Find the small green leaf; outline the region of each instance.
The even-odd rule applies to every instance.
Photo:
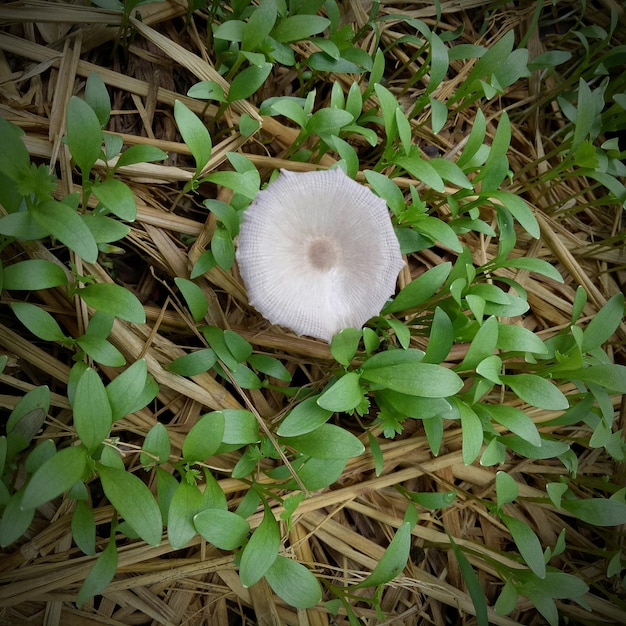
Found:
[[[194,376],[210,370],[214,366],[217,361],[217,356],[212,349],[208,348],[194,351],[179,357],[166,365],[166,369],[179,375],[184,376]]]
[[[540,376],[532,374],[501,375],[502,382],[508,386],[525,402],[536,407],[548,410],[563,410],[569,408],[569,402],[566,396],[553,384]]]
[[[541,579],[545,578],[546,574],[545,561],[541,544],[537,536],[527,523],[507,515],[501,514],[501,519],[509,530],[514,540],[521,555],[534,573]]]
[[[0,171],[14,183],[18,183],[24,174],[30,168],[30,157],[27,149],[22,139],[24,131],[16,125],[10,122],[3,117],[0,117],[0,144],[4,147],[0,152]]]
[[[93,235],[87,226],[75,210],[67,204],[53,200],[34,205],[31,210],[34,219],[39,225],[89,263],[96,263],[98,255],[98,248]]]
[[[79,500],[72,515],[71,527],[72,535],[75,543],[84,554],[91,556],[95,555],[96,551],[96,526],[93,511],[85,501]]]
[[[463,382],[459,376],[451,370],[436,364],[403,362],[387,366],[375,367],[371,359],[363,363],[361,379],[371,382],[401,393],[429,398],[434,397],[447,397],[452,396],[462,389]]]
[[[618,526],[626,523],[626,503],[620,501],[616,499],[590,498],[574,500],[562,499],[561,504],[562,508],[578,519],[590,524],[601,527]]]
[[[252,354],[248,359],[249,364],[257,370],[271,377],[284,382],[289,382],[291,379],[291,374],[287,368],[277,358],[262,354]]]
[[[583,342],[581,348],[582,352],[587,352],[602,345],[609,340],[620,324],[624,316],[624,295],[619,293],[612,296],[591,320],[583,332]]]
[[[323,459],[344,459],[358,456],[366,450],[360,440],[351,433],[338,426],[331,424],[324,424],[311,432],[293,437],[281,437],[281,443],[295,449],[303,454]]]
[[[113,178],[97,182],[91,187],[92,191],[105,208],[122,219],[133,222],[136,218],[137,210],[134,194],[128,185],[117,179]]]
[[[334,412],[347,412],[352,410],[360,404],[364,395],[364,391],[360,384],[360,376],[355,372],[349,372],[340,378],[331,386],[324,390],[324,391],[317,400],[317,404],[324,409]]]
[[[445,185],[440,175],[435,168],[431,165],[429,161],[418,155],[403,157],[396,157],[394,162],[405,170],[414,177],[417,181],[422,183],[441,193],[445,193]]]
[[[98,464],[98,469],[104,493],[113,506],[138,535],[147,543],[154,546],[159,545],[161,541],[162,527],[161,514],[155,498],[145,483],[136,476],[127,471]]]
[[[250,16],[244,30],[241,43],[241,50],[255,51],[259,46],[270,33],[276,21],[277,15],[277,11],[276,0],[262,0]]]
[[[497,267],[505,267],[519,269],[544,275],[559,283],[563,283],[563,278],[557,269],[550,263],[544,260],[531,257],[518,257],[520,258],[508,259],[501,263],[499,263]]]
[[[261,579],[277,558],[280,545],[280,531],[271,509],[266,507],[262,522],[254,532],[243,550],[240,563],[240,580],[244,587],[250,587]]]
[[[230,270],[235,260],[235,249],[232,236],[225,227],[217,226],[215,231],[211,240],[211,250],[215,260],[220,267],[226,271]]]
[[[483,444],[483,428],[480,419],[474,410],[464,402],[460,401],[455,401],[460,416],[462,429],[462,455],[464,464],[469,465],[473,463],[479,454]]]
[[[305,434],[314,430],[326,422],[332,416],[333,412],[322,407],[318,404],[319,394],[308,398],[302,401],[293,408],[286,416],[278,428],[277,434],[282,437],[291,437]]]
[[[4,508],[0,522],[0,547],[4,548],[16,541],[27,531],[33,519],[35,512],[35,507],[25,507],[23,503],[23,498],[25,491],[23,486],[19,491],[12,495],[12,496]]]
[[[226,98],[222,86],[218,83],[214,81],[202,81],[195,84],[188,90],[187,95],[194,98],[210,100],[214,100],[220,102],[226,102]]]
[[[140,462],[144,465],[148,466],[157,463],[166,463],[169,459],[171,452],[171,446],[170,441],[166,427],[158,421],[148,432],[144,440],[140,457]]]
[[[362,334],[362,330],[353,328],[347,328],[342,330],[333,337],[330,346],[331,353],[337,362],[347,367],[355,356]]]
[[[225,419],[223,413],[218,411],[213,411],[202,416],[193,426],[185,438],[182,449],[184,462],[193,463],[199,461],[203,461],[215,453],[222,441],[225,427]]]
[[[454,342],[454,330],[452,322],[446,313],[440,307],[436,307],[433,316],[429,340],[423,362],[438,364],[444,361],[448,355]]]
[[[112,580],[117,569],[118,557],[115,540],[111,539],[104,550],[100,554],[92,567],[79,591],[76,599],[76,603],[78,607],[94,596],[103,592]]]
[[[392,211],[395,215],[399,215],[405,209],[405,201],[403,193],[399,188],[389,177],[372,170],[365,170],[364,173],[366,179],[372,187],[376,194],[385,200]]]
[[[493,355],[498,341],[498,323],[496,317],[490,317],[479,327],[462,362],[457,368],[461,371],[474,368],[485,359]]]
[[[323,597],[320,585],[316,577],[302,564],[294,560],[279,555],[270,567],[264,574],[272,590],[290,606],[300,609],[304,609],[312,607],[319,603]]]
[[[322,32],[329,26],[330,22],[327,18],[315,15],[292,15],[280,20],[271,33],[273,38],[282,43],[289,43],[305,39]]]
[[[147,365],[145,359],[139,359],[109,383],[106,388],[107,395],[112,411],[112,420],[116,421],[135,411],[139,410],[146,405],[141,403],[147,383]]]
[[[497,506],[501,509],[506,504],[508,504],[516,500],[519,494],[519,488],[515,480],[510,475],[503,471],[498,471],[496,474],[496,488]]]
[[[397,531],[385,552],[372,572],[366,579],[351,587],[351,589],[374,587],[390,582],[403,571],[407,563],[411,546],[411,526],[409,522],[404,522]]]
[[[83,221],[88,227],[97,243],[110,243],[121,240],[128,235],[131,229],[126,225],[114,219],[103,215],[91,214],[82,214],[81,217]]]
[[[97,311],[101,311],[135,324],[144,324],[146,319],[143,306],[133,292],[119,285],[111,283],[100,283],[88,285],[83,288],[78,290],[78,294],[86,303]]]
[[[239,445],[255,443],[259,442],[259,429],[257,421],[253,414],[249,410],[235,409],[224,409],[220,412],[224,415],[224,431],[222,439],[224,444],[234,444]]]
[[[101,153],[103,137],[100,121],[92,108],[87,103],[76,96],[72,96],[68,102],[67,111],[67,141],[72,157],[81,171],[85,179]]]
[[[228,94],[228,102],[231,103],[235,101],[248,98],[258,90],[268,77],[273,67],[271,63],[266,62],[259,66],[253,65],[238,73],[232,82]]]
[[[451,536],[449,536],[451,545],[467,588],[469,594],[475,609],[476,619],[478,626],[489,626],[489,621],[487,601],[481,584],[475,572],[466,556],[461,551]]]
[[[199,175],[209,161],[212,151],[212,142],[209,132],[204,124],[183,102],[176,100],[174,110],[175,119],[183,140],[191,151],[196,163],[196,175]]]
[[[109,95],[106,86],[99,74],[92,72],[87,79],[85,87],[85,101],[95,113],[99,121],[100,126],[104,128],[109,121],[111,109],[111,104]]]
[[[177,487],[170,501],[167,528],[168,540],[173,549],[181,549],[195,536],[196,530],[193,521],[195,516],[206,508],[203,495],[196,485],[190,484],[184,480]]]
[[[619,393],[626,393],[626,366],[617,364],[601,364],[576,370],[568,371],[567,374],[568,379],[581,381],[585,383],[596,384],[606,389]]]
[[[498,335],[496,347],[503,351],[522,352],[528,352],[536,354],[546,354],[548,350],[541,338],[528,329],[520,325],[512,324],[498,323]]]
[[[64,341],[65,335],[52,315],[41,308],[28,302],[13,302],[9,304],[16,316],[25,327],[32,333],[41,339],[48,341]]]
[[[482,181],[481,191],[486,192],[491,192],[497,190],[507,175],[509,167],[509,163],[507,155],[511,139],[511,127],[508,115],[503,109],[492,143],[489,154],[479,177]]]
[[[100,377],[94,369],[88,368],[83,374],[78,382],[73,402],[74,424],[78,435],[89,452],[93,453],[109,434],[112,424],[112,413],[105,388]]]
[[[206,295],[198,285],[187,279],[179,277],[175,277],[174,281],[181,292],[192,314],[194,321],[199,322],[204,318],[208,310],[208,303]]]
[[[68,284],[68,280],[63,268],[55,263],[42,259],[32,259],[19,262],[6,266],[3,271],[4,279],[4,289],[11,290],[25,290],[32,291],[60,286],[64,286]]]
[[[82,479],[87,468],[87,449],[83,446],[72,446],[59,451],[42,465],[33,475],[26,488],[21,506],[25,509],[34,509],[60,495],[71,487],[78,481]]]
[[[115,165],[115,169],[126,166],[133,165],[139,163],[145,163],[165,160],[168,156],[166,152],[155,146],[144,144],[140,144],[131,146],[121,154]]]
[[[497,405],[493,404],[486,405],[481,405],[482,410],[490,416],[495,421],[522,438],[532,445],[537,446],[541,446],[541,439],[536,426],[530,417],[524,412],[512,406],[501,404]]]
[[[429,269],[402,289],[392,302],[382,310],[384,314],[393,313],[417,307],[423,304],[440,289],[448,277],[452,269],[452,263],[446,262]]]
[[[250,526],[248,522],[239,515],[230,511],[221,509],[205,509],[194,516],[193,521],[196,531],[207,541],[219,549],[224,550],[234,550],[243,544],[250,530]]]
[[[98,363],[111,367],[120,367],[126,364],[126,360],[121,352],[105,339],[101,337],[88,334],[86,334],[76,339],[77,344],[84,352]]]
[[[526,202],[520,197],[510,192],[500,191],[495,190],[483,195],[486,197],[495,198],[504,207],[508,210],[519,223],[533,238],[538,239],[540,236],[540,227],[532,211]]]

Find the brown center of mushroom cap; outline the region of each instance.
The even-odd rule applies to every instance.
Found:
[[[326,237],[318,237],[309,241],[307,248],[308,259],[313,267],[321,271],[328,271],[336,265],[340,256],[340,252],[336,242]]]

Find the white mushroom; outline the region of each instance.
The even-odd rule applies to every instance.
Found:
[[[347,327],[360,327],[368,320],[379,313],[387,300],[394,292],[397,276],[404,264],[385,201],[349,177],[340,169],[296,174],[282,169],[279,177],[259,193],[245,212],[239,235],[237,258],[241,274],[246,286],[250,303],[271,323],[281,325],[301,335],[307,335],[330,341],[334,334]]]

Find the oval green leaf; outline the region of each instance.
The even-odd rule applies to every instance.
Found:
[[[239,515],[230,511],[222,509],[206,509],[194,516],[193,521],[196,531],[207,541],[219,549],[224,550],[234,550],[243,544],[250,530],[250,526],[248,522]]]
[[[265,574],[266,579],[273,591],[289,605],[298,609],[304,609],[312,607],[319,603],[323,597],[320,585],[316,577],[302,564],[294,560],[279,555]]]
[[[145,311],[143,306],[136,296],[129,290],[119,285],[110,283],[101,283],[97,284],[92,284],[78,290],[79,296],[90,306],[96,310],[115,316],[132,323],[141,324],[146,322]]]

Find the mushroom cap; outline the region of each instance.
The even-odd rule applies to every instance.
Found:
[[[282,170],[278,178],[261,191],[245,211],[238,241],[237,260],[248,294],[250,304],[272,323],[283,326],[299,334],[330,341],[334,334],[347,327],[360,327],[373,316],[378,315],[388,298],[394,293],[397,276],[404,264],[385,201],[349,177],[340,169],[300,173]]]

